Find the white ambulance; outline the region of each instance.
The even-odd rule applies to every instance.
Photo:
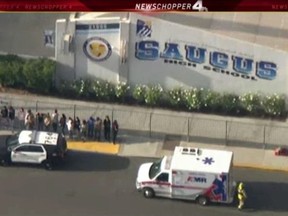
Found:
[[[216,150],[184,147],[176,147],[172,156],[165,156],[161,159],[153,163],[144,163],[139,167],[138,174],[136,181],[136,187],[138,191],[141,191],[146,198],[151,198],[155,196],[164,197],[175,199],[192,200],[196,200],[201,205],[206,205],[210,202],[227,203],[233,202],[235,192],[236,184],[233,180],[232,172],[233,160],[233,152],[229,151]]]

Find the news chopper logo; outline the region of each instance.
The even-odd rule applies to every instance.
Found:
[[[195,1],[191,3],[181,3],[177,2],[169,3],[136,3],[135,6],[135,10],[138,11],[162,11],[204,11],[208,11],[208,8],[203,6],[203,2],[204,1],[200,0]]]
[[[138,19],[136,25],[136,36],[143,38],[147,37],[151,37],[152,31],[152,22],[150,21],[145,21]]]

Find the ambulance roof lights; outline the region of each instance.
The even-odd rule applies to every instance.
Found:
[[[182,150],[182,154],[197,155],[201,154],[200,153],[200,149],[196,148],[194,148],[184,147]]]

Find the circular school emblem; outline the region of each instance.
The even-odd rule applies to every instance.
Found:
[[[103,38],[99,37],[93,37],[86,40],[83,46],[83,50],[86,56],[90,59],[97,62],[106,60],[111,56],[112,52],[112,48],[108,41]]]

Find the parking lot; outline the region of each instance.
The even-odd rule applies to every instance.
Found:
[[[235,204],[227,206],[225,205],[214,205],[206,207],[202,207],[192,202],[171,200],[167,199],[146,199],[135,190],[135,180],[138,168],[141,163],[154,159],[149,158],[123,157],[102,154],[71,151],[64,165],[53,171],[48,171],[36,166],[24,166],[0,167],[0,177],[1,181],[0,194],[0,200],[1,204],[0,215],[6,216],[27,215],[44,216],[49,215],[62,216],[67,215],[78,216],[99,215],[114,216],[118,215],[133,216],[137,215],[142,216],[154,215],[161,216],[190,215],[192,211],[195,216],[211,215],[215,216],[230,215],[243,215],[244,213],[237,210]],[[253,215],[274,215],[286,215],[288,210],[286,200],[286,196],[288,192],[288,177],[287,173],[274,172],[269,172],[247,169],[237,169],[234,170],[235,179],[240,180],[245,182],[247,186],[247,192],[249,197],[245,213]]]

